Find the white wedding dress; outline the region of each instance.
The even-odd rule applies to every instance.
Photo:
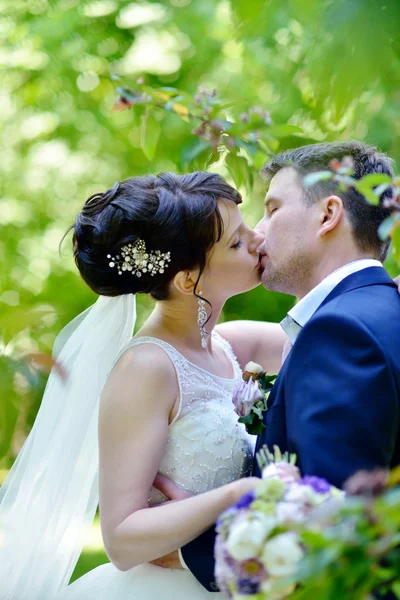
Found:
[[[230,482],[251,473],[256,437],[248,435],[243,425],[239,423],[232,402],[233,392],[241,380],[241,369],[228,342],[215,333],[213,338],[219,343],[231,359],[233,368],[233,378],[229,379],[219,377],[204,370],[187,360],[168,343],[152,337],[143,337],[131,340],[125,349],[141,344],[155,344],[163,348],[174,364],[180,389],[180,405],[177,415],[170,425],[166,450],[160,465],[159,471],[173,481],[180,487],[194,494],[202,493]],[[161,568],[151,564],[142,564],[122,573],[114,565],[108,563],[94,569],[71,584],[58,595],[56,600],[209,600],[213,598],[223,598],[222,593],[206,591],[188,570]],[[158,504],[166,499],[154,488],[150,495],[150,505]]]

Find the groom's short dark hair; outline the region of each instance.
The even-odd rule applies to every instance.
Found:
[[[284,151],[278,154],[262,167],[261,176],[269,183],[279,170],[289,166],[293,167],[301,177],[302,183],[304,175],[316,171],[329,169],[329,162],[335,159],[342,161],[344,157],[351,157],[353,166],[355,180],[369,174],[380,173],[393,176],[393,160],[373,147],[358,141],[341,142],[312,144]],[[393,211],[384,205],[386,199],[391,197],[391,189],[386,190],[380,197],[378,206],[372,205],[357,191],[353,187],[343,192],[339,190],[337,184],[331,181],[321,181],[307,188],[303,184],[304,198],[307,203],[313,203],[332,193],[339,195],[349,216],[355,238],[359,248],[364,251],[373,251],[382,262],[386,257],[390,244],[390,240],[382,241],[378,235],[378,229],[383,220]]]

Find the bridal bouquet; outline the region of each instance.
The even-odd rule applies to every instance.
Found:
[[[257,600],[278,600],[292,594],[298,582],[297,575],[299,563],[306,551],[299,532],[304,530],[304,526],[310,513],[329,499],[343,496],[343,492],[332,486],[324,479],[313,476],[301,477],[298,469],[295,465],[296,457],[285,453],[283,457],[276,446],[272,455],[265,446],[258,454],[257,459],[262,469],[262,478],[256,490],[242,497],[238,503],[223,513],[217,523],[217,535],[215,547],[216,569],[215,575],[221,591],[231,598],[238,600],[250,598]]]

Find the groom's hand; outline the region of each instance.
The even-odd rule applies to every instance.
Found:
[[[159,558],[153,561],[150,561],[150,563],[163,568],[178,569],[183,569],[183,567],[180,560],[178,551],[174,551],[174,552]]]
[[[170,501],[176,501],[191,497],[191,494],[175,485],[172,481],[163,475],[158,473],[154,481],[153,486],[159,490]],[[169,554],[152,561],[150,563],[163,568],[183,569],[180,559],[178,551],[174,551]]]
[[[153,487],[157,489],[170,501],[176,501],[185,499],[191,497],[190,493],[180,488],[173,482],[168,478],[160,473],[157,473],[156,477],[153,483]]]

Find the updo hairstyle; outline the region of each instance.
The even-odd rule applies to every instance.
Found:
[[[221,199],[232,201],[237,205],[242,202],[241,195],[218,175],[204,172],[195,172],[190,174],[178,175],[172,173],[135,177],[124,180],[106,192],[93,194],[85,203],[74,224],[73,249],[76,264],[82,277],[92,290],[100,295],[115,296],[132,293],[149,294],[156,300],[160,301],[169,299],[169,284],[178,272],[199,267],[200,273],[194,291],[196,295],[197,284],[206,266],[208,252],[223,235],[223,223],[217,201]],[[117,256],[122,246],[135,242],[139,239],[144,240],[148,253],[158,250],[163,253],[170,252],[171,261],[162,273],[151,276],[150,272],[142,274],[140,278],[127,271],[118,276],[117,268],[110,268],[107,255]]]

